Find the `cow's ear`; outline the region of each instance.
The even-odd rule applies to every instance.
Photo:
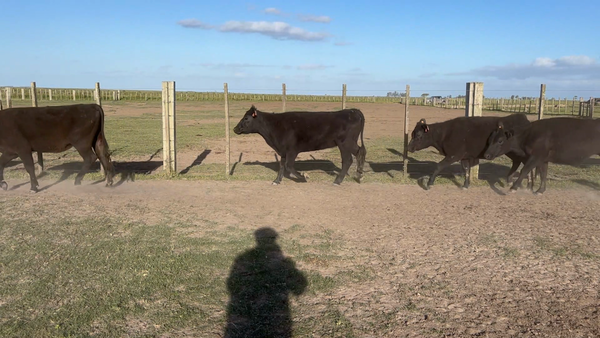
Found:
[[[425,119],[421,119],[419,122],[425,133],[428,133],[429,131],[429,126],[427,124]]]
[[[509,139],[514,135],[512,131],[508,130],[504,132],[505,135],[507,139]]]
[[[252,113],[252,117],[255,118],[257,117],[257,113],[255,109]]]

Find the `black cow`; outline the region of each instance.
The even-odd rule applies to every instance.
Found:
[[[433,183],[436,177],[443,169],[455,162],[460,161],[465,173],[465,180],[462,189],[467,189],[470,185],[470,178],[469,171],[471,167],[479,163],[479,159],[483,159],[489,136],[497,127],[499,121],[503,121],[507,125],[516,126],[530,124],[525,114],[514,114],[504,117],[460,117],[438,123],[427,124],[424,118],[417,123],[412,133],[412,138],[408,146],[410,153],[433,146],[446,158],[439,162],[436,169],[424,187],[428,190]],[[512,159],[513,163],[507,178],[507,182],[511,181],[512,176],[525,159],[513,153],[506,153],[508,157]],[[533,176],[529,182],[533,185]]]
[[[307,179],[308,175],[298,173],[294,168],[294,161],[299,153],[330,148],[337,146],[341,152],[342,162],[342,168],[340,174],[334,179],[334,184],[339,185],[347,174],[352,161],[352,154],[357,158],[357,181],[362,178],[366,152],[363,140],[363,135],[365,119],[361,111],[357,109],[347,109],[331,112],[306,112],[302,111],[279,113],[269,113],[260,111],[253,105],[242,118],[234,129],[235,134],[243,134],[258,133],[264,138],[266,142],[280,157],[280,168],[277,176],[273,183],[275,185],[280,184],[285,170],[296,177]],[[361,147],[357,146],[359,133],[361,138]]]
[[[566,117],[559,117],[555,118],[545,119],[532,122],[528,128],[516,128],[499,123],[496,130],[490,135],[489,144],[485,152],[485,156],[488,160],[509,152],[513,152],[525,158],[524,165],[519,176],[510,189],[514,193],[521,185],[524,176],[535,167],[539,168],[541,180],[540,187],[535,194],[542,194],[546,189],[548,162],[570,165],[579,165],[586,159],[594,155],[600,155],[600,119],[591,120]]]
[[[39,185],[35,175],[32,152],[41,152],[54,153],[63,152],[73,147],[77,150],[84,160],[83,167],[76,177],[74,185],[80,185],[83,177],[94,161],[98,158],[105,170],[107,186],[113,185],[114,168],[110,158],[109,147],[104,134],[104,111],[98,104],[80,104],[75,105],[40,107],[10,108],[5,110],[0,113],[0,165],[0,185],[5,191],[8,187],[3,175],[6,164],[17,157],[21,158],[30,177],[31,191],[36,192]]]

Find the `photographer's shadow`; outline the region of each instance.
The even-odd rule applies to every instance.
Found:
[[[277,232],[270,227],[255,230],[256,247],[241,254],[236,258],[227,281],[227,287],[230,294],[230,301],[227,308],[227,322],[224,337],[292,337],[292,320],[289,305],[289,292],[298,295],[303,293],[307,285],[307,280],[301,271],[295,268],[295,263],[291,259],[284,256],[279,246],[276,242]]]

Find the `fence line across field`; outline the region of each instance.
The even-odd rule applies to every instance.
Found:
[[[203,92],[175,91],[175,81],[163,81],[163,91],[101,90],[100,83],[96,81],[94,89],[58,89],[37,87],[36,82],[32,82],[30,88],[12,87],[5,87],[6,108],[10,108],[14,99],[26,100],[31,99],[32,106],[38,107],[38,100],[61,101],[95,101],[99,106],[104,101],[138,101],[161,100],[163,120],[163,169],[169,174],[175,174],[177,170],[176,141],[176,100],[191,101],[223,101],[225,114],[225,170],[227,177],[233,174],[230,170],[230,139],[229,100],[258,101],[282,101],[282,112],[286,111],[286,101],[308,102],[341,102],[341,109],[345,109],[348,103],[372,102],[376,103],[389,102],[405,104],[404,123],[404,147],[402,164],[404,176],[408,173],[408,157],[407,153],[409,125],[409,105],[428,106],[456,109],[465,109],[465,116],[482,116],[482,110],[488,110],[515,113],[537,113],[538,119],[542,119],[545,113],[551,114],[562,113],[567,114],[570,107],[570,115],[577,115],[581,117],[593,118],[595,98],[584,101],[582,96],[577,100],[546,99],[546,84],[541,84],[539,98],[483,98],[483,82],[467,82],[464,98],[418,97],[410,97],[410,85],[406,85],[406,92],[401,96],[372,97],[364,96],[347,96],[347,85],[343,83],[340,96],[330,95],[306,95],[288,94],[286,84],[282,84],[282,94],[259,94],[229,93],[228,83],[224,83],[223,92]],[[470,171],[476,180],[478,177],[478,166],[473,166]],[[13,93],[20,93],[20,96],[13,97]],[[329,163],[325,161],[315,161],[315,163]],[[411,163],[411,165],[418,165],[422,163]],[[0,90],[0,103],[2,98]]]

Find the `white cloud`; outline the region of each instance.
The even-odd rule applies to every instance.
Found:
[[[353,44],[349,42],[345,42],[341,41],[343,42],[337,42],[333,44],[336,46],[346,46],[351,45]]]
[[[277,15],[281,15],[282,13],[281,11],[276,8],[275,8],[269,7],[271,8],[266,8],[263,12],[267,14]]]
[[[297,67],[298,70],[320,70],[328,68],[330,68],[333,66],[328,66],[320,64],[305,64]]]
[[[299,20],[301,21],[308,22],[327,23],[331,22],[331,18],[329,16],[325,16],[305,15],[298,15]]]
[[[201,63],[199,64],[195,64],[198,66],[215,69],[228,69],[249,68],[270,67],[275,67],[273,66],[256,64],[242,63]]]
[[[217,29],[222,32],[255,33],[268,36],[280,40],[291,40],[314,41],[322,41],[330,35],[326,33],[310,32],[298,27],[292,26],[284,22],[272,22],[260,21],[256,22],[236,21],[228,21]]]
[[[461,75],[478,76],[496,78],[502,80],[517,79],[521,80],[534,78],[543,79],[568,80],[573,80],[596,79],[600,77],[600,65],[597,60],[588,56],[566,56],[555,59],[544,57],[537,58],[528,64],[518,64],[514,63],[502,66],[487,66],[460,73],[451,73],[445,75]]]
[[[195,19],[185,19],[177,22],[177,24],[183,27],[188,28],[190,28],[211,29],[212,27],[211,25],[207,24]]]

